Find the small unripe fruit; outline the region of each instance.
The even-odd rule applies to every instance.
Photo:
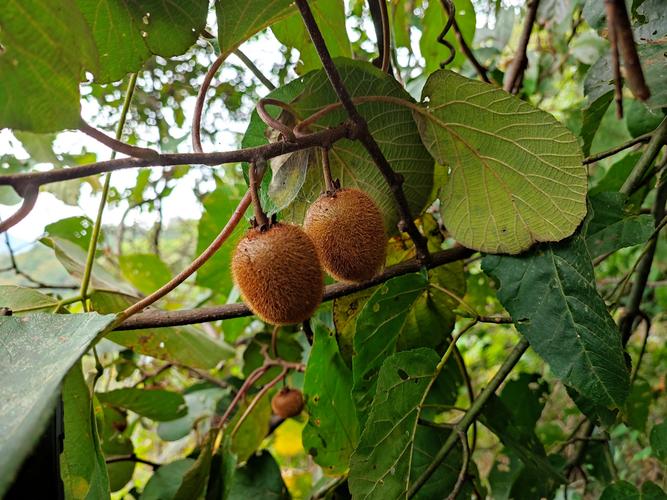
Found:
[[[321,195],[309,208],[304,221],[304,228],[315,244],[323,266],[329,274],[340,281],[359,282],[371,279],[382,269],[386,256],[387,237],[381,212],[370,196],[358,189],[341,189],[334,192]]]
[[[275,223],[266,230],[251,229],[238,244],[234,252],[231,265],[233,278],[249,308],[261,319],[274,325],[285,325],[303,322],[313,314],[321,302],[324,288],[323,273],[314,244],[308,235],[297,225]]]
[[[303,397],[301,391],[284,387],[272,398],[271,405],[274,414],[284,419],[299,415],[303,409],[304,405]]]

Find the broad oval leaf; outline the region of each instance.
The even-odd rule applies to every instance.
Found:
[[[19,317],[0,317],[0,378],[3,382],[0,386],[0,400],[4,402],[0,407],[0,448],[3,452],[0,456],[0,497],[6,491],[23,461],[40,435],[54,405],[61,382],[70,368],[87,349],[92,340],[114,320],[114,315],[102,316],[96,313],[69,315],[59,315],[37,313]]]
[[[144,417],[157,421],[170,421],[186,415],[187,411],[187,406],[183,397],[181,394],[169,391],[156,389],[146,389],[124,388],[106,392],[96,393],[97,398],[102,402],[117,407],[128,409]]]
[[[420,427],[418,423],[422,406],[426,398],[429,385],[435,375],[435,370],[440,357],[431,349],[422,348],[395,354],[385,359],[378,377],[377,390],[369,416],[360,438],[359,444],[350,461],[349,487],[353,498],[375,499],[404,498],[410,486],[419,473],[415,468],[425,469],[429,463],[418,457],[426,452],[420,446],[428,443],[418,437],[422,433],[431,434],[434,429]],[[439,493],[450,491],[454,484],[459,467],[456,458],[453,453],[447,460],[452,470],[448,475],[445,466],[441,465],[430,481],[449,483],[448,488],[443,486]]]
[[[449,167],[449,176],[441,195],[441,208],[445,226],[459,242],[470,248],[492,253],[520,253],[536,242],[558,241],[572,234],[586,214],[587,173],[582,163],[582,154],[574,135],[550,115],[491,85],[469,79],[449,71],[442,70],[430,75],[422,93],[426,108],[415,108],[414,115],[424,142],[436,161]]]
[[[517,328],[528,340],[533,348],[550,366],[553,373],[595,403],[606,406],[622,407],[629,392],[629,375],[625,360],[619,332],[596,288],[593,269],[584,237],[578,232],[573,238],[561,243],[544,244],[521,256],[486,256],[482,264],[483,270],[500,282],[498,298],[511,315]]]
[[[318,324],[315,328],[313,345],[308,361],[303,388],[309,420],[303,430],[303,447],[328,474],[341,474],[347,470],[349,458],[357,444],[359,431],[355,407],[352,397],[352,374],[339,352],[335,334]]]
[[[162,500],[166,498],[173,498],[182,483],[183,477],[187,471],[191,468],[196,460],[189,458],[184,458],[162,466],[153,473],[146,485],[141,496],[141,500]]]
[[[433,184],[433,160],[422,143],[416,126],[409,110],[393,102],[374,102],[358,103],[358,110],[366,119],[370,130],[393,169],[404,177],[403,187],[413,216],[419,214],[428,200]],[[377,203],[384,216],[385,224],[389,231],[395,231],[398,216],[394,198],[389,187],[363,146],[357,141],[343,139],[334,144],[329,155],[333,177],[340,179],[342,186],[359,188],[367,192]],[[411,102],[411,98],[394,79],[369,63],[341,58],[336,58],[335,62],[343,80],[347,83],[352,97],[373,96],[388,96]],[[293,98],[291,105],[302,120],[327,105],[339,102],[337,97],[323,69],[310,73],[273,92],[268,96],[284,100]],[[292,222],[299,223],[303,220],[306,210],[324,190],[319,157],[315,163],[315,155],[311,155],[311,162],[307,169],[302,188],[292,203],[282,213],[283,217]],[[268,143],[265,134],[266,127],[254,112],[243,142],[244,148]],[[311,132],[340,124],[347,119],[347,114],[341,107],[328,114],[311,127]],[[275,206],[268,206],[266,210],[275,210]],[[277,111],[269,108],[275,116]]]
[[[97,67],[97,51],[90,31],[74,0],[60,0],[56,2],[46,2],[39,0],[5,0],[0,11],[0,80],[2,84],[0,88],[0,128],[6,127],[37,132],[48,132],[78,127],[80,110],[79,81],[84,68],[93,69]]]

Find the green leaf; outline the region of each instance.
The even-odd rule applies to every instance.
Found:
[[[385,358],[378,376],[377,391],[357,448],[350,459],[349,488],[353,498],[400,498],[405,496],[412,480],[416,479],[416,474],[413,469],[414,457],[423,454],[418,447],[417,435],[422,428],[418,426],[418,421],[429,383],[433,378],[440,357],[431,349],[421,348],[410,351],[400,352]],[[427,466],[428,462],[422,460],[421,463]],[[440,474],[433,475],[438,478]]]
[[[600,500],[641,500],[640,494],[636,487],[629,482],[620,480],[613,483],[605,488],[600,497]]]
[[[102,402],[117,407],[128,409],[144,417],[157,421],[167,421],[174,420],[187,414],[187,408],[183,395],[165,390],[125,388],[106,392],[100,392],[96,393],[97,398]]]
[[[237,456],[238,462],[244,462],[258,449],[269,432],[270,421],[272,413],[269,394],[268,392],[259,401],[247,417],[242,423],[233,439],[231,447],[231,451]],[[254,394],[247,398],[239,407],[235,417],[230,423],[230,429],[234,429],[239,419],[246,410],[255,396]]]
[[[606,192],[591,197],[591,204],[593,215],[587,229],[586,242],[590,255],[594,258],[619,249],[643,243],[649,239],[655,229],[653,216],[646,214],[634,215],[625,210],[625,195],[618,192]]]
[[[136,289],[145,294],[149,294],[158,289],[171,279],[172,275],[171,271],[158,255],[152,254],[132,254],[128,255],[122,254],[119,260],[120,268],[123,275]]]
[[[139,353],[189,367],[207,369],[213,368],[221,361],[234,356],[235,352],[233,348],[222,341],[211,338],[197,326],[184,326],[182,327],[152,328],[137,330],[113,331],[106,333],[105,338]],[[121,311],[137,300],[122,294],[103,292],[95,292],[89,297],[96,311],[104,313]]]
[[[221,53],[228,54],[255,34],[290,14],[293,0],[248,0],[244,1],[230,0],[215,0],[218,29],[218,39]]]
[[[77,363],[70,370],[64,380],[62,394],[64,422],[64,434],[63,451],[60,457],[60,467],[66,499],[91,499],[108,498],[110,489],[105,459],[100,444],[91,396],[91,391],[84,379],[81,364]]]
[[[283,499],[288,500],[290,496],[281,476],[280,469],[278,465],[272,456],[268,451],[264,450],[259,454],[251,456],[245,466],[238,468],[233,477],[231,486],[226,500],[239,500],[272,498],[273,499]]]
[[[421,212],[428,199],[433,183],[433,161],[421,142],[416,126],[408,109],[395,103],[381,102],[368,102],[358,104],[358,109],[368,122],[369,128],[393,169],[404,177],[404,188],[410,209],[415,216]],[[394,232],[398,217],[394,199],[389,188],[366,151],[358,141],[340,140],[330,150],[330,159],[333,178],[339,178],[344,187],[363,189],[373,198],[384,215],[385,225],[389,232]],[[410,97],[394,79],[369,63],[338,58],[335,62],[343,80],[347,84],[352,96],[388,96],[411,101]],[[313,72],[269,94],[269,97],[283,99],[287,96],[299,95],[290,103],[302,119],[330,104],[337,103],[338,99],[323,70]],[[324,190],[321,169],[314,164],[315,155],[311,155],[311,163],[306,172],[303,187],[293,203],[280,213],[284,219],[297,223],[302,222],[307,208]],[[254,112],[243,142],[243,147],[259,146],[268,142],[265,136],[266,127]],[[312,127],[312,131],[340,124],[348,118],[344,109],[336,109],[321,119]],[[270,180],[267,175],[262,186],[268,186]],[[275,211],[275,206],[264,207],[269,211]],[[270,109],[276,116],[277,111]]]
[[[192,430],[196,423],[205,422],[215,415],[216,409],[220,400],[229,394],[227,390],[215,387],[206,388],[185,394],[184,398],[187,405],[187,414],[175,420],[160,423],[157,430],[159,438],[168,441],[176,441],[188,435]]]
[[[100,54],[100,66],[98,71],[93,71],[97,83],[106,83],[119,80],[129,73],[137,71],[151,55],[169,57],[182,54],[194,43],[205,26],[208,9],[208,0],[143,0],[139,2],[132,0],[75,0],[90,27]]]
[[[205,489],[210,472],[212,457],[213,443],[218,431],[210,431],[207,435],[196,460],[183,476],[181,483],[172,500],[187,500],[198,499]]]
[[[583,122],[581,128],[581,136],[583,141],[582,148],[584,154],[589,156],[593,141],[603,119],[613,99],[614,91],[608,91],[596,99],[583,109]]]
[[[53,249],[57,258],[70,275],[79,281],[83,278],[86,261],[86,252],[80,245],[69,240],[55,236],[40,238],[40,242]],[[134,290],[115,276],[111,270],[107,269],[98,263],[95,264],[91,275],[90,286],[92,290],[101,290],[115,292],[120,292],[130,295],[134,295]]]
[[[582,163],[582,155],[575,137],[550,115],[491,85],[469,79],[449,71],[441,70],[430,76],[423,90],[423,98],[428,107],[414,114],[425,144],[438,163],[449,166],[450,174],[441,196],[441,209],[445,226],[460,243],[468,247],[492,253],[518,253],[541,241],[558,241],[572,234],[586,214],[587,173]]]
[[[650,436],[650,442],[653,453],[657,458],[667,463],[667,421],[653,426]]]
[[[90,31],[73,0],[46,2],[39,0],[6,0],[0,12],[0,80],[2,84],[0,115],[0,128],[6,127],[37,132],[49,132],[78,127],[80,108],[79,82],[84,68],[95,70],[97,63],[97,53]]]
[[[641,487],[641,492],[640,500],[667,500],[667,493],[658,485],[651,481],[645,481]]]
[[[44,229],[47,237],[58,238],[71,241],[78,245],[86,252],[87,252],[92,232],[93,223],[88,217],[82,216],[76,216],[59,220],[59,221],[46,225]],[[103,231],[100,231],[98,242],[104,242],[105,238]]]
[[[141,495],[140,500],[162,500],[174,498],[182,482],[184,474],[191,468],[195,461],[189,458],[185,458],[163,465],[155,471],[148,481]]]
[[[642,102],[634,100],[627,100],[624,104],[624,114],[627,128],[630,134],[634,138],[649,133],[656,129],[666,114],[661,110],[651,110]]]
[[[0,285],[0,307],[6,307],[12,310],[31,307],[42,307],[47,308],[56,306],[59,301],[55,298],[44,294],[34,289],[11,285]]]
[[[440,64],[450,56],[450,51],[437,40],[447,22],[447,15],[441,2],[429,2],[422,18],[423,27],[419,44],[421,54],[426,63],[423,74],[429,74],[440,68]],[[475,8],[470,0],[454,0],[453,4],[456,9],[456,20],[465,41],[471,47],[475,34],[476,21]],[[450,29],[445,38],[455,49],[455,56],[449,67],[461,67],[466,60],[465,56],[460,49],[459,43],[453,29]]]
[[[499,281],[498,298],[511,315],[517,328],[528,340],[533,348],[550,366],[555,375],[597,404],[621,407],[629,392],[629,374],[625,362],[619,332],[596,288],[593,269],[584,238],[579,234],[562,243],[544,244],[521,256],[485,256],[482,265],[484,271]]]
[[[270,349],[271,341],[271,334],[259,333],[254,336],[247,346],[243,354],[243,374],[246,378],[256,369],[263,365],[265,358],[263,353],[263,349]],[[293,335],[280,335],[285,330],[279,330],[276,346],[279,356],[286,361],[296,362],[300,362],[302,358],[303,347]],[[279,375],[282,370],[280,367],[273,367],[257,380],[256,385],[260,386],[269,382]]]
[[[625,420],[629,426],[643,433],[645,431],[652,399],[652,389],[648,381],[642,378],[637,378],[633,384],[625,405],[624,412]]]
[[[667,106],[667,57],[665,53],[667,49],[667,41],[662,39],[652,43],[638,44],[637,49],[646,83],[651,91],[651,97],[645,102],[648,108],[660,112],[660,109]],[[610,55],[607,55],[592,65],[586,76],[584,91],[591,102],[595,100],[601,95],[614,90],[614,81],[611,68]]]
[[[204,211],[198,223],[197,254],[203,252],[217,236],[225,225],[236,208],[241,198],[233,187],[222,186],[205,196],[203,203]],[[248,225],[241,221],[226,242],[198,271],[196,277],[196,284],[213,290],[224,296],[229,293],[232,287],[232,282],[230,270],[231,266],[231,256],[234,249],[247,230]]]
[[[353,57],[349,39],[347,35],[344,2],[340,0],[319,0],[311,4],[311,9],[332,57]],[[271,29],[278,40],[288,47],[296,49],[300,52],[300,60],[295,69],[300,75],[309,71],[320,68],[322,64],[298,11],[286,18],[274,24]]]
[[[353,344],[354,352],[352,360],[353,374],[353,393],[356,403],[357,413],[360,423],[365,421],[369,406],[375,393],[376,376],[384,360],[396,351],[425,346],[435,348],[444,346],[453,325],[449,300],[443,298],[444,293],[431,286],[426,273],[414,273],[394,278],[379,286],[363,307],[357,319]]]
[[[500,439],[504,446],[512,450],[521,460],[525,466],[530,468],[542,476],[543,485],[547,491],[552,492],[557,484],[564,482],[564,478],[548,461],[544,448],[534,430],[534,422],[529,426],[527,421],[522,421],[521,407],[515,407],[515,411],[511,410],[501,399],[493,395],[484,406],[480,421]]]
[[[309,418],[302,434],[303,447],[312,456],[314,461],[324,469],[327,474],[342,474],[347,470],[349,459],[357,444],[359,431],[354,401],[351,394],[352,388],[352,373],[340,355],[334,333],[327,330],[320,324],[315,326],[313,346],[307,364],[303,389]]]
[[[106,457],[123,456],[132,455],[134,452],[134,446],[131,439],[132,426],[128,427],[126,414],[114,408],[108,406],[104,407],[97,401],[93,411],[98,415],[102,414],[103,418],[97,421],[102,450]],[[110,491],[117,491],[121,489],[132,479],[136,463],[129,460],[110,463],[106,465],[109,478]]]
[[[0,364],[0,380],[4,381],[0,388],[0,400],[4,402],[0,407],[0,449],[4,450],[0,457],[0,497],[11,483],[21,464],[41,434],[53,408],[61,382],[70,368],[87,349],[94,338],[112,322],[115,316],[101,316],[95,313],[70,315],[58,315],[37,313],[18,317],[0,317],[0,350],[3,360]]]

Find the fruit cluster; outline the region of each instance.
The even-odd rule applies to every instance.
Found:
[[[306,215],[303,228],[292,224],[278,223],[251,229],[239,243],[232,257],[232,274],[243,298],[253,312],[264,321],[277,325],[285,325],[303,322],[313,314],[321,302],[324,290],[323,269],[336,279],[349,282],[361,282],[371,279],[380,271],[385,261],[387,239],[381,212],[369,195],[359,189],[337,189],[323,194],[310,206]]]

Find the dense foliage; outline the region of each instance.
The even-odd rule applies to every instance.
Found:
[[[23,498],[46,484],[72,498],[192,499],[197,498],[666,498],[667,246],[660,234],[667,222],[667,6],[663,0],[531,0],[525,4],[500,0],[142,0],[4,0],[0,11],[0,138],[9,149],[0,156],[0,227],[8,251],[0,256],[0,496]],[[276,327],[256,317],[240,297],[239,283],[249,303],[275,296],[298,307],[315,293],[293,285],[286,261],[264,263],[281,271],[280,289],[250,293],[255,275],[232,281],[232,253],[252,224],[301,224],[318,196],[339,187],[362,189],[373,201],[342,213],[356,231],[335,233],[336,252],[368,235],[377,247],[377,227],[384,226],[388,237],[384,269],[371,278],[341,283],[327,276],[323,302],[305,323]],[[79,214],[49,222],[38,241],[20,242],[13,231],[48,217],[41,203],[48,195]],[[189,202],[201,217],[165,217],[165,209]]]

